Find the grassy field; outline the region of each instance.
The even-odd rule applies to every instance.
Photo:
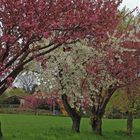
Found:
[[[70,118],[66,117],[62,117],[44,116],[21,115],[7,115],[1,114],[0,119],[2,122],[2,127],[4,135],[4,140],[140,140],[140,120],[135,120],[134,124],[135,126],[134,136],[131,138],[127,137],[124,133],[125,127],[125,120],[104,120],[103,125],[103,133],[104,135],[102,137],[94,135],[90,129],[89,120],[85,118],[82,120],[81,127],[81,133],[79,134],[72,133],[70,128],[71,126],[71,122]]]

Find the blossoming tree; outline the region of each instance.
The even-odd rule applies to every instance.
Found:
[[[118,0],[114,1],[107,1],[103,0],[99,1],[79,0],[73,0],[75,1],[67,0],[48,0],[50,1],[42,0],[38,1],[28,0],[15,0],[11,1],[7,0],[0,0],[0,95],[4,92],[7,87],[7,83],[11,83],[12,81],[23,69],[26,64],[35,58],[39,61],[46,61],[41,56],[50,52],[65,44],[74,43],[72,42],[93,38],[99,39],[100,38],[105,39],[107,36],[107,32],[112,31],[116,25],[119,18],[116,13],[118,4],[122,1]]]

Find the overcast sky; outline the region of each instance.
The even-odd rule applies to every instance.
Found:
[[[137,6],[138,6],[140,10],[140,0],[123,0],[122,6],[126,5],[126,7],[132,10],[133,9]]]

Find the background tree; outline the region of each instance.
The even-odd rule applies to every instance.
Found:
[[[12,104],[10,103],[15,104],[19,104],[20,103],[20,99],[19,101],[18,97],[23,97],[28,95],[28,93],[26,93],[23,89],[14,87],[13,88],[9,88],[4,92],[5,93],[1,95],[0,98],[0,103],[2,104],[6,104],[4,103],[8,104]],[[14,100],[11,100],[11,102],[7,99],[11,98]]]
[[[31,71],[25,71],[25,70],[19,74],[16,78],[14,82],[14,85],[17,87],[19,87],[25,90],[27,93],[32,94],[34,93],[38,85],[39,81],[38,77],[40,77],[37,75],[39,74]]]
[[[127,115],[127,128],[126,126],[127,133],[130,137],[131,136],[133,131],[133,116],[134,114],[137,118],[137,114],[139,110],[138,108],[139,108],[140,97],[139,93],[140,95],[140,88],[138,84],[137,83],[133,83],[135,84],[132,84],[121,89],[115,93],[109,104],[108,109],[114,108],[118,110],[124,114],[125,114],[125,118]]]

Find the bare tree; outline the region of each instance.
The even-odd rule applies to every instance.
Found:
[[[14,85],[23,89],[28,93],[30,94],[34,93],[38,85],[38,74],[36,72],[30,71],[24,71],[20,73],[17,77],[14,83],[16,84]]]

